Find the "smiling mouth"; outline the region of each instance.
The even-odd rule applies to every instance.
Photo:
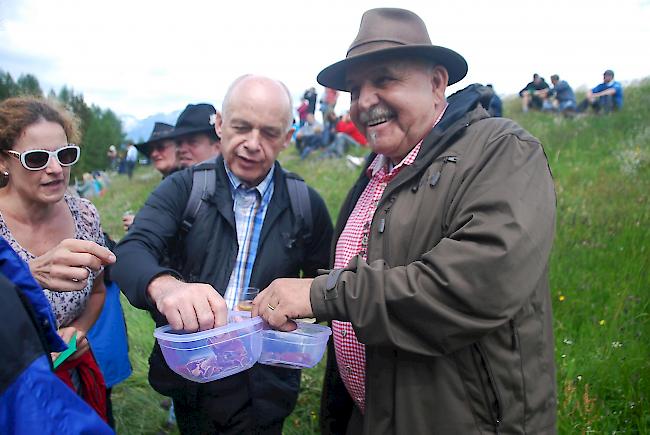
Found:
[[[373,119],[368,121],[367,124],[368,127],[372,127],[388,122],[388,121],[393,118],[387,116],[381,117]]]

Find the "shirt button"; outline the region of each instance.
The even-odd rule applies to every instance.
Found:
[[[346,337],[347,336],[347,332],[346,330],[342,330],[341,333],[342,337]]]
[[[350,365],[346,365],[345,367],[347,372],[350,373],[352,372],[352,369]]]

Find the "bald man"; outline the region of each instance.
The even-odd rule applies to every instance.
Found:
[[[323,199],[309,187],[309,199],[312,212],[311,228],[319,228],[309,237],[296,243],[296,225],[287,188],[287,175],[276,160],[278,154],[288,146],[293,132],[291,96],[283,83],[265,77],[248,75],[239,78],[230,86],[215,124],[216,133],[221,137],[221,155],[216,160],[215,192],[198,214],[190,233],[178,244],[180,224],[191,190],[193,169],[189,169],[170,175],[151,195],[128,234],[118,247],[114,275],[133,306],[151,311],[158,326],[168,323],[176,330],[195,331],[217,327],[227,323],[227,312],[235,307],[245,287],[265,288],[277,277],[315,276],[318,269],[328,266],[332,224]],[[149,381],[157,391],[173,398],[179,428],[183,434],[226,433],[250,433],[281,434],[283,421],[295,406],[300,382],[300,371],[257,364],[249,370],[213,382],[202,384],[187,381],[169,369],[156,343],[150,359]],[[198,268],[188,260],[173,269],[159,264],[163,252],[178,252],[180,258],[198,258],[202,263]],[[198,276],[186,271],[199,270]]]

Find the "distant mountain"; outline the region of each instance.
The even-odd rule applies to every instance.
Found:
[[[149,138],[155,122],[163,122],[174,125],[181,111],[182,110],[177,111],[165,114],[161,113],[153,115],[141,120],[129,115],[121,116],[123,127],[128,139],[138,143],[142,142]]]

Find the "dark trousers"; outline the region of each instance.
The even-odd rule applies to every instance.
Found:
[[[598,113],[603,109],[604,113],[608,113],[613,110],[617,109],[613,95],[606,95],[595,99],[593,103],[590,103],[588,99],[584,99],[578,106],[576,112],[582,113],[590,107],[594,110],[594,112]]]
[[[231,434],[236,435],[240,434],[247,435],[281,435],[283,422],[276,423],[269,426],[259,427],[252,409],[252,404],[250,400],[244,403],[237,400],[225,401],[220,397],[202,394],[197,396],[195,400],[189,400],[185,398],[173,398],[174,407],[178,428],[182,435],[220,434],[225,435]]]

